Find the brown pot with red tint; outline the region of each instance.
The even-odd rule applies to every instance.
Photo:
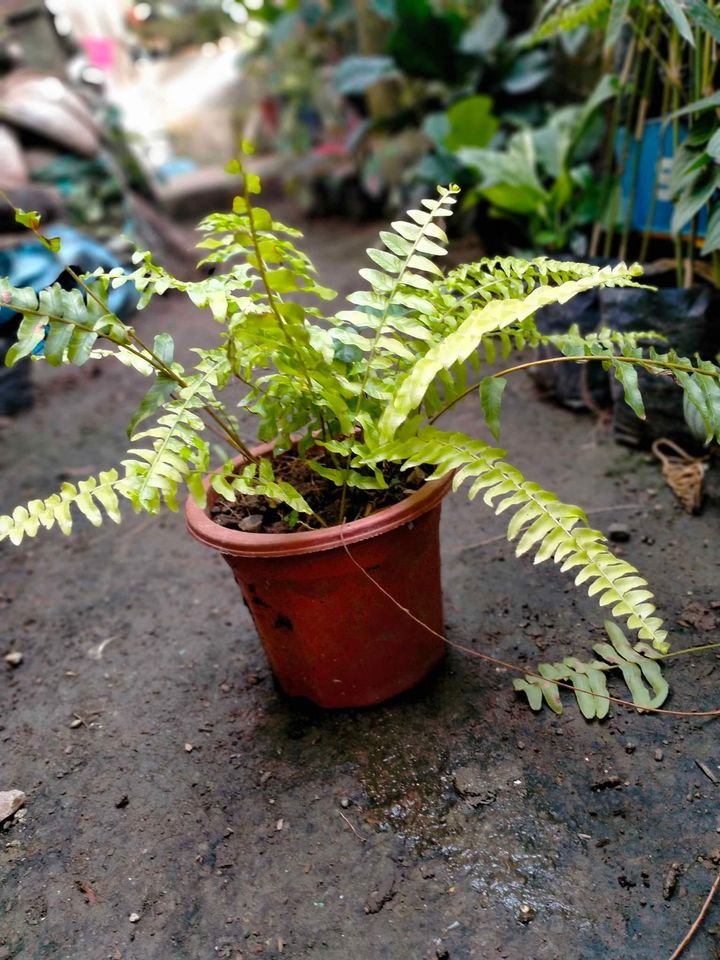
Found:
[[[428,482],[401,502],[343,526],[287,534],[245,533],[217,525],[191,498],[186,503],[186,521],[189,532],[202,543],[221,552],[231,568],[251,612],[274,673],[287,695],[306,697],[322,707],[359,707],[377,704],[407,690],[423,679],[444,656],[444,642],[407,615],[397,603],[441,635],[443,630],[439,545],[440,503],[450,489],[451,477]],[[252,453],[268,456],[273,445],[261,445]],[[398,602],[394,604],[363,572],[365,571]],[[208,490],[209,507],[215,498],[214,491]]]

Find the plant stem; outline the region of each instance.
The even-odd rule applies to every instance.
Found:
[[[570,357],[561,356],[528,361],[489,375],[491,379],[501,378],[513,373],[528,369],[537,366],[542,366],[556,363],[593,361],[616,362],[634,364],[643,367],[651,366],[661,370],[674,370],[694,374],[699,372],[690,366],[669,361],[662,361],[649,358],[632,358],[615,355],[611,356],[579,355]],[[464,390],[449,403],[428,420],[428,424],[433,424],[459,402],[479,387],[482,381],[478,381]],[[703,375],[720,381],[720,372],[712,371],[702,371]]]
[[[678,656],[709,651],[715,649],[720,648],[720,642],[717,642],[669,652],[665,654],[655,654],[653,659],[666,659]]]
[[[637,51],[637,41],[634,36],[630,44],[621,80],[620,89],[624,90],[629,81],[631,88],[626,120],[624,126],[624,136],[621,153],[617,166],[618,177],[622,178],[626,166],[630,148],[630,128],[638,94],[638,83],[641,65],[640,57],[634,58]],[[607,212],[605,241],[603,253],[606,258],[611,257],[614,231],[619,212],[618,208],[620,199],[620,183],[609,198]]]
[[[631,166],[630,179],[630,188],[618,255],[620,260],[624,261],[627,256],[627,248],[637,197],[643,136],[645,131],[647,114],[649,107],[654,71],[652,58],[646,54],[645,69],[633,133],[634,149]],[[656,21],[653,29],[650,44],[657,38],[659,27]],[[629,124],[626,133],[626,138],[630,136]],[[644,41],[641,53],[645,48]]]

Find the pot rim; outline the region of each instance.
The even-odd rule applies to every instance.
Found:
[[[220,526],[209,517],[207,509],[199,506],[189,495],[185,504],[186,526],[190,534],[201,543],[226,555],[265,558],[319,553],[375,537],[408,524],[437,506],[449,491],[452,480],[452,472],[441,479],[430,481],[401,501],[358,520],[317,530],[275,534],[269,533],[247,533]],[[266,443],[253,448],[252,453],[263,457],[272,450],[275,444]],[[213,499],[209,475],[202,480],[206,490]],[[232,461],[237,464],[243,463],[245,459],[241,454]]]

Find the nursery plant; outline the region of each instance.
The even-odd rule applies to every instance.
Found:
[[[508,377],[537,361],[522,362],[515,354],[548,342],[560,352],[555,362],[601,363],[621,382],[628,405],[643,416],[637,369],[674,379],[685,392],[710,438],[720,438],[720,369],[712,363],[644,347],[640,334],[603,331],[583,337],[574,329],[562,335],[540,335],[534,323],[534,311],[595,288],[637,285],[638,266],[596,266],[545,259],[487,258],[444,271],[439,265],[448,244],[443,226],[456,204],[458,188],[448,185],[380,234],[380,245],[367,251],[373,266],[359,270],[362,286],[339,311],[323,308],[336,294],[319,283],[312,263],[295,243],[301,234],[255,203],[261,182],[238,161],[229,166],[243,185],[230,213],[211,214],[200,225],[205,264],[224,271],[187,282],[171,275],[147,252],[136,252],[132,274],[99,270],[77,278],[78,288],[68,291],[55,284],[39,293],[0,281],[0,301],[22,315],[17,341],[6,356],[9,366],[28,356],[53,365],[118,361],[149,381],[149,390],[128,423],[130,445],[121,464],[0,516],[0,539],[16,544],[54,526],[70,534],[78,512],[96,525],[121,518],[121,502],[151,514],[177,509],[186,488],[190,494],[188,511],[216,530],[221,553],[252,557],[251,548],[228,546],[223,517],[239,506],[236,536],[265,552],[239,573],[249,603],[275,552],[297,554],[300,543],[333,533],[339,554],[378,542],[376,521],[428,496],[436,506],[448,488],[469,484],[468,496],[509,517],[507,537],[537,564],[553,559],[633,633],[641,648],[622,645],[616,625],[608,627],[613,646],[597,651],[608,661],[598,664],[569,659],[519,683],[537,708],[541,695],[557,710],[557,679],[571,681],[589,715],[602,715],[603,671],[614,665],[633,678],[639,662],[646,677],[657,674],[651,651],[667,651],[667,634],[644,577],[626,560],[613,556],[602,533],[591,528],[581,508],[566,503],[507,461],[499,445],[501,402]],[[191,362],[178,359],[170,332],[146,342],[140,328],[118,319],[107,307],[109,290],[127,283],[136,285],[141,311],[152,299],[176,290],[217,320],[219,335],[196,347]],[[478,433],[466,434],[442,427],[443,415],[470,393],[479,397]],[[408,581],[412,556],[399,554],[390,573],[408,598],[424,591]],[[280,615],[272,625],[283,635],[284,654],[294,657],[299,641]],[[17,218],[49,245],[35,214],[17,211]],[[364,560],[365,587],[389,604],[373,581],[373,563]],[[221,396],[237,384],[244,390],[236,411]],[[406,525],[421,527],[419,506]],[[336,634],[350,628],[341,621],[331,624]],[[263,615],[259,602],[251,606],[258,621]]]

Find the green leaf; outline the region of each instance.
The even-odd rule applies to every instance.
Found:
[[[253,173],[245,172],[244,174],[246,191],[250,194],[259,194],[261,191],[261,181],[259,176]]]
[[[717,12],[710,7],[706,0],[686,0],[686,4],[689,16],[696,25],[703,31],[707,32],[716,42],[720,42],[720,17]]]
[[[480,387],[480,400],[486,423],[493,437],[497,440],[500,434],[500,418],[502,397],[507,383],[506,378],[492,377],[487,377],[482,380]]]
[[[33,231],[38,231],[41,225],[41,219],[40,214],[36,211],[25,211],[21,208],[15,208],[15,212],[14,217],[16,222],[25,227]]]
[[[539,685],[535,683],[531,683],[527,679],[521,678],[515,678],[513,681],[513,686],[515,690],[526,694],[531,710],[538,711],[542,709],[543,701],[543,695]]]
[[[685,40],[693,46],[695,45],[692,29],[682,6],[678,0],[659,0],[660,4],[669,16],[680,34]]]
[[[5,359],[6,366],[11,366],[19,360],[31,354],[43,339],[45,335],[45,327],[48,321],[45,317],[29,314],[24,316],[18,328],[17,341],[7,352]]]
[[[712,109],[720,106],[720,91],[697,100],[667,115],[663,119],[663,126],[665,126],[674,119],[690,114],[702,113],[706,110]]]
[[[613,368],[616,379],[622,384],[623,389],[624,399],[627,404],[639,418],[644,420],[646,415],[643,401],[640,389],[637,370],[633,364],[621,362],[613,364]]]
[[[706,152],[717,162],[720,162],[720,128],[718,128],[708,142],[705,148]]]
[[[155,382],[145,395],[139,406],[131,418],[127,430],[128,437],[132,438],[138,424],[151,415],[166,403],[177,386],[176,382],[159,372]]]
[[[703,256],[716,250],[720,249],[720,204],[712,212],[706,229],[706,233],[703,246],[701,252]]]
[[[389,440],[411,412],[419,406],[428,387],[442,369],[448,369],[457,363],[464,362],[488,334],[500,331],[531,316],[543,306],[553,303],[565,303],[579,293],[608,282],[628,281],[640,270],[623,266],[615,268],[603,268],[587,276],[555,286],[539,286],[523,299],[492,300],[483,307],[473,310],[457,329],[429,350],[400,382],[379,421],[380,436],[384,440]]]
[[[166,366],[172,364],[174,353],[174,342],[172,336],[167,333],[162,333],[155,336],[153,347],[153,351]]]
[[[456,101],[447,111],[448,131],[445,137],[445,146],[453,152],[462,147],[486,147],[499,129],[500,122],[493,112],[493,99],[483,94]]]
[[[336,88],[342,95],[351,95],[364,93],[373,86],[384,80],[400,76],[395,63],[391,56],[370,56],[352,55],[342,60],[335,70],[334,80]]]
[[[608,51],[614,48],[619,39],[622,28],[625,22],[629,6],[630,0],[612,0],[606,31],[605,42],[605,50]]]
[[[52,322],[43,347],[43,355],[47,361],[52,366],[59,366],[66,360],[66,352],[73,334],[74,328],[72,323]]]
[[[507,35],[509,22],[499,3],[494,2],[472,22],[461,38],[459,48],[462,52],[483,58],[490,54]]]
[[[683,228],[708,202],[720,184],[720,168],[713,168],[706,171],[702,171],[680,195],[675,203],[671,224],[671,230],[673,234],[679,233]]]

